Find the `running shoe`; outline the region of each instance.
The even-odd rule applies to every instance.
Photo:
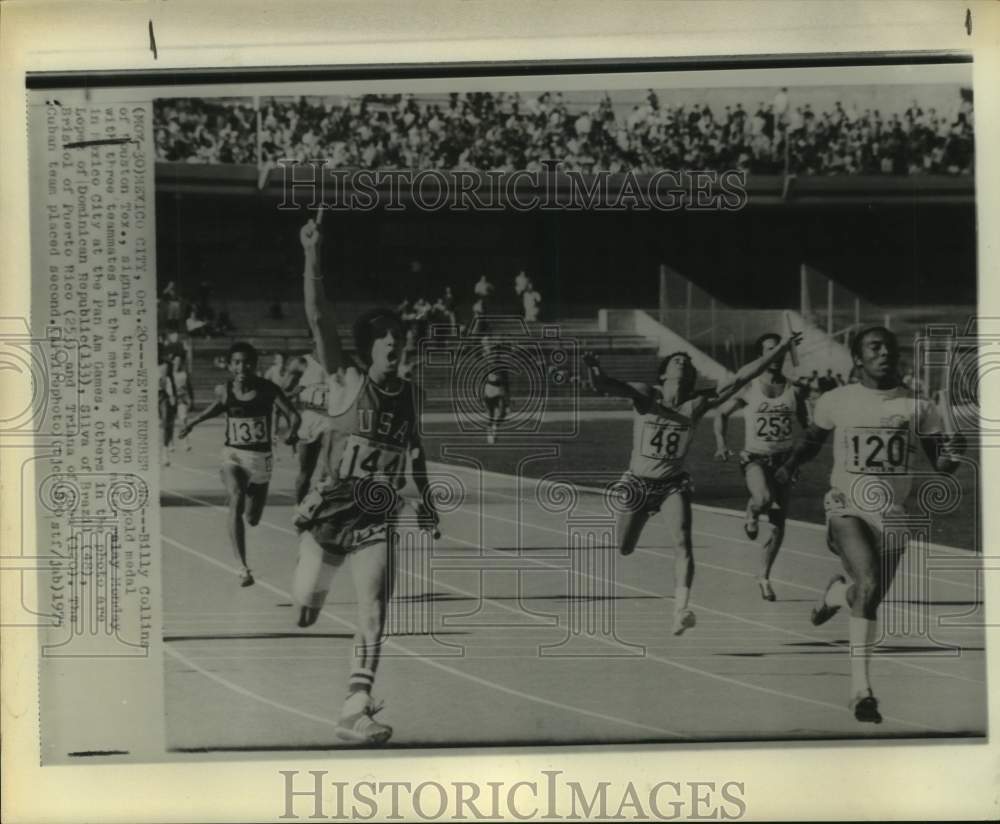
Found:
[[[776,601],[776,596],[769,579],[758,579],[758,584],[760,589],[761,597],[765,600],[771,602]]]
[[[852,700],[850,706],[857,721],[867,723],[873,723],[878,724],[882,722],[882,717],[878,709],[878,702],[869,688],[866,694],[858,694]]]
[[[672,634],[678,636],[682,634],[687,630],[695,626],[696,622],[696,617],[693,611],[689,609],[685,609],[674,613],[672,629]]]
[[[392,727],[376,721],[373,717],[384,707],[383,703],[375,704],[369,699],[367,706],[360,712],[341,717],[338,722],[335,732],[343,740],[359,744],[381,745],[387,742],[391,736],[393,731]]]
[[[831,605],[827,603],[826,598],[832,586],[837,582],[846,583],[846,579],[839,574],[832,577],[828,583],[824,591],[823,597],[819,604],[813,608],[811,615],[811,623],[815,626],[819,626],[830,620],[840,609],[840,605]]]

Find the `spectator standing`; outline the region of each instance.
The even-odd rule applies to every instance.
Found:
[[[488,279],[486,275],[482,275],[475,285],[473,290],[477,299],[476,304],[480,307],[477,313],[474,308],[474,313],[478,315],[484,315],[488,314],[494,291],[494,286]]]
[[[779,124],[784,122],[786,115],[788,111],[789,103],[788,91],[787,87],[782,87],[773,100],[773,110],[775,121]]]
[[[492,296],[494,292],[494,286],[488,279],[486,275],[482,275],[476,283],[474,287],[474,293],[477,297],[488,301]]]
[[[173,281],[169,281],[163,292],[163,298],[166,302],[166,318],[168,322],[179,322],[182,318],[182,304],[180,295]]]
[[[515,278],[514,285],[515,292],[518,297],[521,298],[529,286],[530,282],[524,270],[520,270]]]
[[[529,282],[523,296],[524,312],[524,317],[527,322],[534,322],[538,320],[539,316],[539,305],[542,299],[540,293],[535,289],[534,285]]]

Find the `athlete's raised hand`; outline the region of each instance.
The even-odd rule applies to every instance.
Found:
[[[308,252],[315,250],[321,238],[320,229],[314,218],[310,218],[300,230],[300,241],[304,250]]]
[[[786,352],[794,346],[796,346],[800,344],[803,338],[803,332],[792,332],[789,336],[781,341],[777,348],[782,352]]]

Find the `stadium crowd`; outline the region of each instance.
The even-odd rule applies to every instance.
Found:
[[[790,106],[787,89],[780,90],[771,102],[725,106],[722,112],[709,106],[665,104],[653,90],[627,113],[606,94],[595,106],[569,102],[559,92],[535,96],[500,92],[457,93],[435,100],[419,100],[412,95],[309,98],[272,98],[260,101],[260,163],[267,165],[281,159],[304,160],[324,157],[332,168],[482,170],[539,170],[543,160],[558,159],[566,170],[650,173],[659,169],[741,169],[751,173],[778,174],[785,170],[805,174],[970,174],[973,162],[973,119],[971,99],[964,99],[955,115],[946,115],[913,101],[904,112],[888,113],[837,102],[831,111],[813,111],[811,104]],[[257,116],[253,107],[243,102],[169,99],[157,102],[155,121],[159,160],[214,163],[257,163]]]
[[[157,99],[154,109],[154,136],[158,160],[178,162],[213,164],[256,164],[257,158],[256,111],[250,103],[236,100],[215,100],[203,98]]]

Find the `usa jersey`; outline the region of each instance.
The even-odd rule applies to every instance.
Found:
[[[351,369],[342,374],[329,377],[330,387],[328,413],[330,419],[323,437],[320,480],[327,498],[353,499],[353,488],[357,481],[372,478],[387,482],[397,488],[403,487],[408,450],[417,443],[416,422],[416,408],[413,384],[402,379],[398,391],[388,392],[378,386],[367,376]]]
[[[903,386],[888,390],[870,389],[858,383],[834,389],[820,397],[815,408],[813,422],[823,429],[834,430],[834,459],[830,482],[832,490],[842,493],[853,507],[870,510],[873,502],[885,501],[886,507],[903,505],[911,491],[921,436],[943,433],[942,421],[936,408],[931,402],[917,398]]]
[[[747,388],[742,398],[746,405],[745,417],[746,429],[745,451],[758,455],[771,455],[791,450],[794,443],[793,430],[797,404],[794,386],[790,382],[786,382],[783,392],[776,397],[767,397],[760,381],[755,380]]]
[[[685,402],[674,410],[679,414],[692,418],[692,423],[683,424],[663,417],[654,411],[636,416],[633,427],[633,443],[629,471],[641,478],[653,480],[663,480],[682,472],[684,460],[689,449],[697,422],[693,417],[695,412],[704,401],[700,396]],[[654,399],[659,403],[661,395],[659,389],[654,389]]]
[[[239,399],[234,395],[232,380],[225,384],[225,404],[226,424],[225,445],[230,447],[260,452],[270,452],[272,441],[271,431],[274,401],[279,390],[270,382],[260,378],[252,378],[247,383],[247,388],[254,392],[254,396],[248,400]]]

